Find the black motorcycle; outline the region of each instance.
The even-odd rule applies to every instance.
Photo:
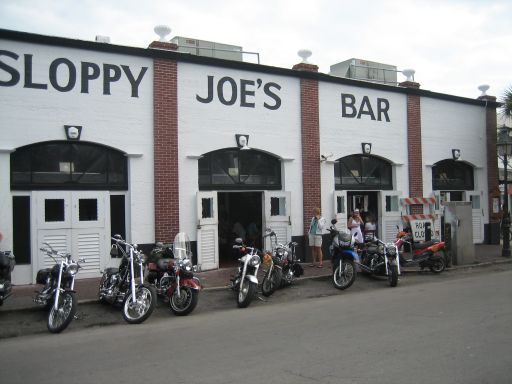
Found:
[[[52,259],[56,263],[50,268],[45,268],[38,271],[36,278],[36,282],[43,285],[42,289],[37,292],[33,300],[37,304],[46,307],[49,311],[47,325],[48,330],[53,333],[58,333],[65,329],[70,323],[74,317],[77,309],[77,301],[74,289],[75,278],[80,268],[80,264],[71,259],[71,254],[55,250],[49,243],[42,243],[47,246],[39,249]],[[79,262],[85,262],[85,259],[79,259]],[[56,259],[60,257],[60,261]]]
[[[14,256],[11,251],[0,251],[0,306],[3,305],[4,300],[9,297],[12,293],[11,276],[11,272],[13,271],[15,264],[15,260]]]
[[[386,276],[391,287],[396,287],[398,283],[398,277],[400,274],[399,252],[397,246],[393,243],[385,243],[375,237],[373,240],[366,243],[362,246],[361,255],[361,262],[358,264],[362,272],[368,273],[374,276]]]
[[[99,290],[99,302],[118,305],[122,304],[122,312],[124,320],[129,323],[134,324],[142,323],[150,316],[155,307],[157,294],[154,286],[143,283],[143,269],[144,255],[138,249],[137,244],[133,244],[127,243],[119,234],[111,238],[114,242],[111,249],[111,255],[115,257],[121,255],[122,259],[118,268],[107,268],[104,272],[100,281]],[[137,272],[138,276],[135,275],[135,263],[139,267]]]
[[[277,234],[268,227],[266,237],[270,237],[272,251],[267,251],[263,257],[263,265],[268,267],[262,282],[262,292],[264,296],[270,296],[275,290],[292,284],[294,279],[301,276],[304,272],[299,259],[297,259],[295,250],[298,244],[295,242],[290,242],[287,244],[281,244],[277,242]]]

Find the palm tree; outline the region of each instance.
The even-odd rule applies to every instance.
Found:
[[[512,120],[512,86],[510,86],[504,93],[501,100],[502,106],[499,108],[501,109],[500,114],[506,119]]]

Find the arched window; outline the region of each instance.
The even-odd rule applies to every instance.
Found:
[[[241,150],[238,148],[228,148],[207,153],[199,159],[199,189],[202,190],[258,189],[277,190],[281,190],[281,161],[276,157],[263,152],[251,149],[249,150]]]
[[[377,157],[370,155],[350,155],[337,160],[334,167],[335,179],[335,188],[339,190],[393,190],[392,175],[392,168],[391,163]]]
[[[127,159],[124,153],[108,147],[92,143],[64,141],[52,141],[29,145],[17,149],[11,155],[11,190],[63,189],[78,190],[90,189],[109,190],[128,190]]]
[[[473,167],[463,162],[450,159],[443,160],[435,164],[432,169],[432,178],[433,190],[474,190],[474,180]]]

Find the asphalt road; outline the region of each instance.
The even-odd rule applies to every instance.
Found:
[[[302,281],[297,286],[278,291],[266,302],[258,300],[246,309],[236,309],[233,297],[227,291],[205,292],[196,311],[187,317],[174,317],[162,306],[142,325],[133,326],[124,323],[120,312],[114,308],[92,305],[81,309],[83,317],[75,321],[61,335],[51,335],[45,332],[0,340],[1,383],[141,383],[239,383],[443,383],[510,383],[512,374],[512,267],[508,265],[437,275],[428,274],[404,276],[396,289],[387,287],[386,282],[362,278],[357,280],[355,286],[344,292],[334,290],[328,281]],[[95,318],[94,310],[104,314],[103,323],[112,326],[100,326],[97,320],[87,325],[88,319]],[[45,329],[43,312],[25,314],[40,317],[41,330]],[[8,323],[1,313],[0,327],[4,328]],[[33,319],[24,319],[33,325]]]

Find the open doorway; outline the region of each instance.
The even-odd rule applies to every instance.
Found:
[[[234,266],[236,259],[233,255],[232,246],[236,237],[241,237],[247,245],[254,245],[257,249],[262,249],[262,192],[218,192],[219,257],[219,268]]]
[[[356,208],[360,211],[363,221],[366,222],[369,215],[373,215],[373,217],[378,223],[379,214],[378,195],[378,191],[354,191],[352,192],[347,192],[348,214],[349,217]],[[379,233],[378,228],[377,229],[377,233]]]

